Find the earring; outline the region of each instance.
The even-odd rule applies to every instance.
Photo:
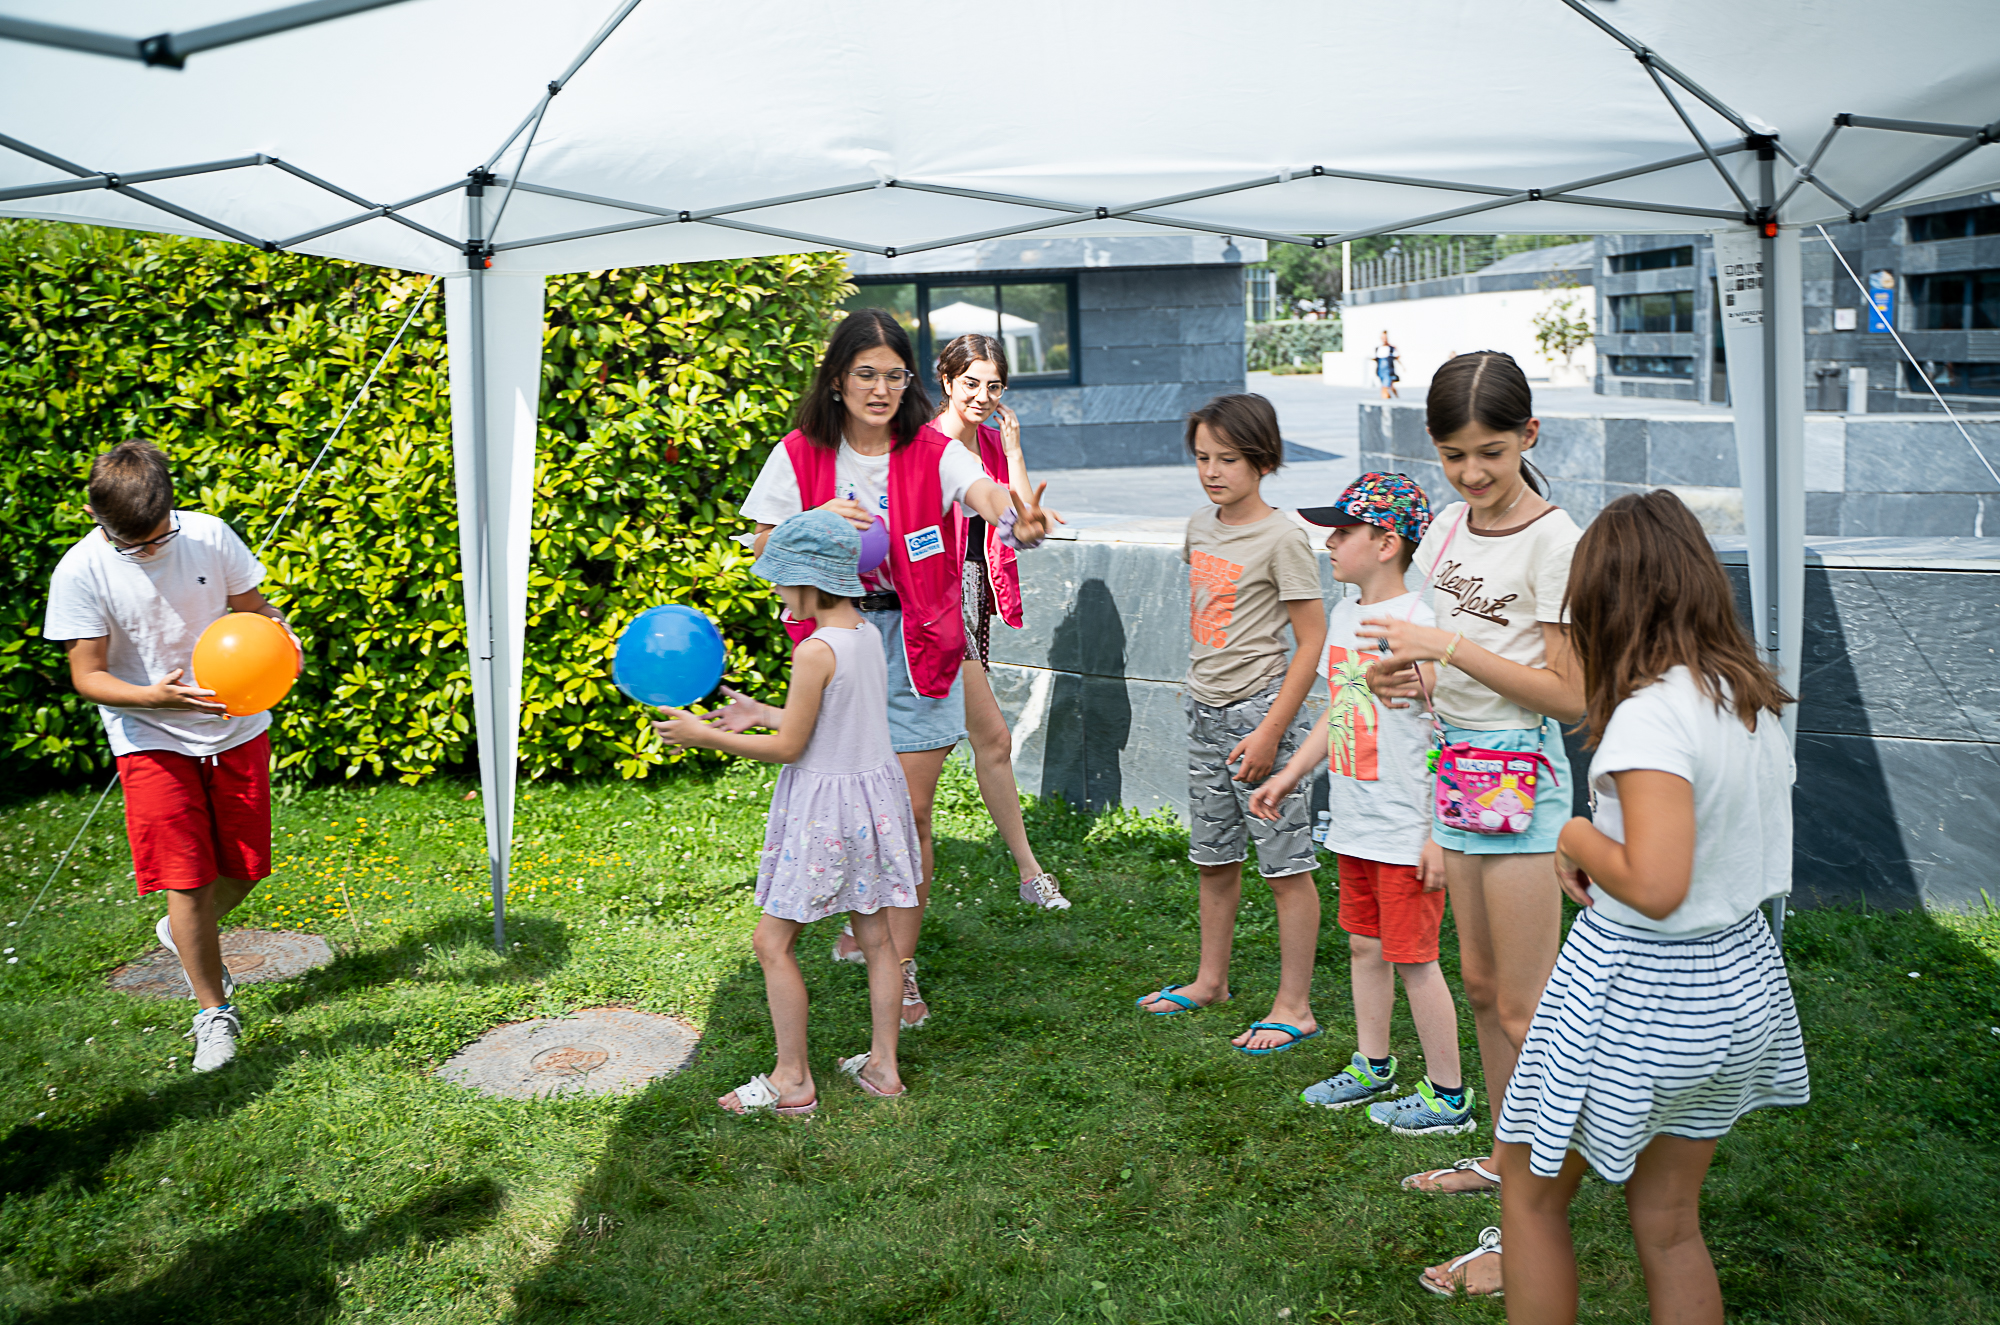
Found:
[[[840,401],[842,397],[840,392],[836,390],[832,394],[832,398],[836,401]]]

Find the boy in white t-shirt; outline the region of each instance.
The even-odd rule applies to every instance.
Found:
[[[1432,624],[1433,611],[1405,587],[1405,575],[1431,516],[1419,485],[1402,474],[1369,473],[1353,482],[1331,506],[1300,510],[1303,520],[1332,530],[1326,541],[1335,580],[1356,587],[1359,597],[1345,596],[1330,611],[1323,668],[1331,692],[1327,709],[1290,763],[1252,796],[1253,813],[1274,813],[1277,800],[1328,758],[1330,823],[1325,845],[1338,857],[1339,924],[1350,935],[1350,970],[1359,1046],[1342,1072],[1303,1091],[1302,1100],[1335,1110],[1369,1102],[1369,1118],[1403,1135],[1457,1134],[1474,1130],[1471,1095],[1462,1082],[1454,1003],[1438,963],[1438,938],[1445,901],[1442,854],[1430,845],[1431,796],[1427,760],[1432,731],[1420,710],[1378,702],[1366,684],[1366,668],[1384,652],[1377,640],[1358,634],[1362,618],[1388,616]],[[1427,1076],[1410,1096],[1391,1100],[1398,1066],[1388,1047],[1396,973],[1400,971],[1425,1058]]]
[[[176,509],[166,456],[145,441],[127,441],[98,457],[90,470],[87,511],[99,527],[67,550],[52,578],[43,636],[65,644],[73,687],[98,705],[118,768],[139,894],[166,891],[169,908],[155,930],[162,944],[178,956],[199,1010],[193,1026],[195,1071],[212,1071],[233,1060],[241,1023],[230,1001],[234,983],[220,957],[219,923],[271,870],[269,713],[231,718],[210,691],[188,684],[195,642],[209,625],[229,612],[254,612],[285,621],[256,589],[263,569],[238,536],[220,518]]]

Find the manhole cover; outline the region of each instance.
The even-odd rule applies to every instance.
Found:
[[[256,930],[225,931],[220,939],[223,961],[239,986],[286,980],[332,961],[334,954],[326,939],[314,934]],[[107,980],[110,987],[143,996],[186,999],[190,993],[178,958],[163,947],[155,947],[138,959],[114,970]]]
[[[563,1094],[613,1094],[636,1090],[651,1080],[676,1073],[691,1060],[700,1040],[693,1028],[675,1018],[623,1008],[607,1007],[581,1011],[566,1018],[544,1018],[497,1027],[461,1050],[435,1070],[440,1078],[490,1095],[525,1098]]]

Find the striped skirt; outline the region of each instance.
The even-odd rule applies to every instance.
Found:
[[[1628,1181],[1639,1153],[1658,1135],[1707,1140],[1720,1137],[1744,1114],[1759,1108],[1801,1106],[1810,1100],[1799,1021],[1783,961],[1760,912],[1724,930],[1692,939],[1653,936],[1598,918],[1586,909],[1573,924],[1531,1025],[1494,1130],[1498,1140],[1530,1145],[1532,1172],[1554,1178],[1573,1148],[1608,1182]]]

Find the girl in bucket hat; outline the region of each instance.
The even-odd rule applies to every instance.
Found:
[[[737,732],[677,709],[653,726],[661,739],[672,745],[701,747],[784,765],[774,788],[756,886],[756,902],[764,911],[752,939],[764,973],[777,1046],[776,1066],[717,1101],[735,1114],[771,1108],[783,1116],[805,1116],[816,1110],[817,1092],[807,1058],[807,993],[796,955],[798,933],[809,923],[845,912],[867,961],[873,1033],[869,1051],[836,1062],[869,1095],[883,1099],[906,1093],[896,1064],[904,981],[888,926],[888,909],[917,907],[921,860],[907,783],[892,746],[887,710],[887,669],[881,634],[858,610],[860,535],[850,522],[830,511],[810,509],[774,528],[752,570],[774,584],[793,618],[814,618],[817,627],[795,650],[789,689],[773,735]]]

